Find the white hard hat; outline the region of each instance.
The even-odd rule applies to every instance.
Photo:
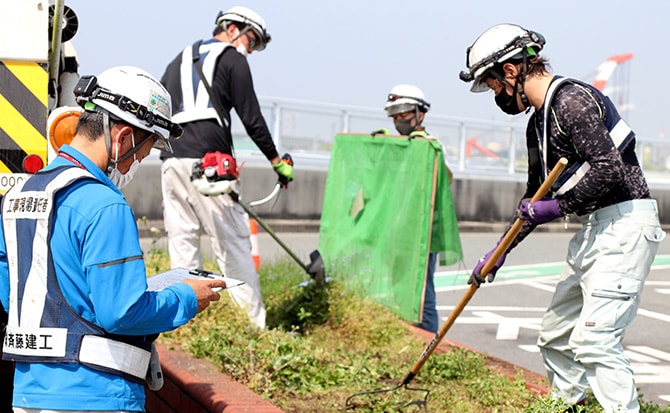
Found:
[[[422,112],[427,112],[430,108],[430,104],[425,100],[424,93],[417,86],[406,84],[399,84],[392,88],[387,97],[385,108],[388,116],[406,112],[413,111],[417,108]]]
[[[271,36],[267,31],[265,20],[256,12],[244,6],[235,6],[224,12],[219,12],[215,22],[217,26],[221,25],[225,22],[237,22],[246,25],[254,32],[257,37],[258,41],[253,50],[258,51],[264,50],[266,46],[271,40]]]
[[[183,129],[177,124],[171,122],[172,111],[170,94],[158,80],[144,70],[131,66],[119,66],[108,69],[97,76],[82,76],[74,91],[78,104],[88,111],[98,111],[102,109],[118,119],[159,136],[154,146],[159,149],[165,149],[171,152],[170,138],[180,138]]]
[[[514,24],[500,24],[490,28],[480,35],[466,51],[466,63],[467,71],[461,71],[459,76],[462,81],[469,82],[474,81],[471,92],[481,92],[489,90],[485,82],[484,74],[497,63],[501,63],[513,58],[521,59],[524,55],[529,56],[536,56],[546,43],[544,37],[538,33]]]

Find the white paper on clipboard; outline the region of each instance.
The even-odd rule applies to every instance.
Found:
[[[226,284],[226,289],[232,288],[244,284],[244,281],[235,279],[215,273],[205,272],[198,273],[198,271],[186,269],[187,268],[174,268],[147,278],[148,291],[159,291],[167,287],[183,281],[185,279],[203,280],[210,279],[218,279],[223,280]]]

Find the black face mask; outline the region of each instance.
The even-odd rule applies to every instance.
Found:
[[[516,89],[512,95],[507,94],[506,88],[502,88],[504,89],[495,97],[495,102],[500,109],[504,112],[510,115],[515,115],[521,113],[522,109],[519,108],[516,97]]]
[[[399,133],[406,136],[413,132],[415,128],[416,127],[411,125],[413,118],[406,120],[402,120],[398,119],[393,121],[394,125]]]

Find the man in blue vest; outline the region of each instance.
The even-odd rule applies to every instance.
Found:
[[[2,201],[2,223],[0,241],[0,302],[9,315],[3,347],[3,359],[16,361],[13,402],[15,412],[58,411],[144,411],[144,384],[151,356],[151,343],[158,334],[183,325],[220,296],[212,289],[225,287],[223,280],[187,280],[157,291],[147,291],[147,281],[135,216],[120,190],[131,179],[139,164],[149,153],[152,147],[169,150],[171,141],[181,135],[181,127],[171,122],[171,100],[169,94],[156,79],[141,69],[126,66],[110,68],[97,76],[83,76],[75,89],[82,112],[71,144],[61,147],[57,158],[45,168],[7,192]]]
[[[606,412],[639,412],[639,405],[632,369],[621,342],[625,332],[637,313],[645,280],[661,240],[666,236],[659,223],[656,201],[652,199],[635,152],[635,133],[620,116],[611,101],[591,85],[550,74],[547,61],[539,55],[546,41],[542,34],[511,24],[499,24],[487,30],[467,49],[466,70],[459,75],[463,81],[472,82],[471,92],[494,91],[496,103],[503,112],[512,115],[535,109],[528,122],[527,143],[529,163],[527,189],[514,216],[527,221],[507,252],[521,241],[537,226],[568,215],[575,215],[583,225],[569,243],[566,265],[542,323],[538,342],[555,396],[570,405],[582,403],[589,387]],[[562,156],[568,160],[568,167],[552,190],[551,197],[532,203],[527,201],[537,190],[551,169]],[[480,270],[493,251],[484,256],[474,268],[469,282],[478,285],[486,281]],[[496,272],[505,261],[504,255],[488,275],[488,282],[493,281]]]
[[[269,161],[280,178],[286,182],[293,180],[292,166],[281,161],[257,100],[247,57],[251,52],[264,50],[271,38],[263,18],[254,11],[242,6],[236,6],[217,15],[212,38],[189,45],[168,65],[161,80],[172,96],[175,113],[173,120],[184,127],[184,137],[173,144],[173,152],[162,151],[162,187],[165,225],[172,267],[203,268],[200,253],[200,232],[208,235],[221,272],[246,282],[244,286],[229,290],[231,297],[246,310],[251,321],[260,328],[265,328],[266,311],[262,299],[260,285],[251,254],[250,232],[247,218],[242,207],[227,194],[209,197],[202,194],[191,184],[193,165],[207,153],[218,152],[234,156],[230,120],[230,110],[235,109],[247,133]],[[239,181],[233,181],[233,190],[239,193]]]

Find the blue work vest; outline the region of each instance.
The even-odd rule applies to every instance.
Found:
[[[7,251],[10,286],[9,318],[3,348],[3,359],[21,362],[48,363],[79,363],[95,370],[120,375],[130,380],[141,383],[145,380],[150,354],[151,342],[139,337],[110,335],[102,328],[82,318],[66,301],[59,286],[52,257],[50,242],[54,219],[55,196],[58,191],[82,179],[96,179],[83,168],[73,166],[56,168],[39,172],[27,180],[18,184],[9,191],[2,200],[2,220]]]

